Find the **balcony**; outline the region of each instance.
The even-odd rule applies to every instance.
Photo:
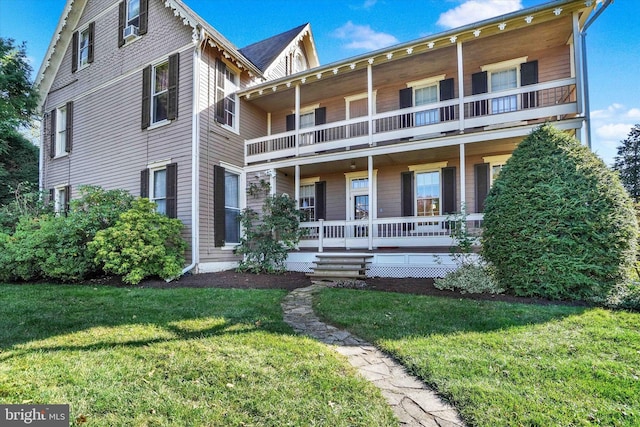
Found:
[[[461,102],[457,99],[420,106],[390,111],[262,137],[245,141],[245,158],[247,164],[251,164],[301,156],[307,156],[331,150],[345,150],[392,144],[401,144],[411,141],[425,140],[445,135],[451,132],[463,132],[471,128],[487,130],[503,126],[514,126],[531,121],[558,119],[578,113],[575,78],[545,82],[505,91],[464,97]]]

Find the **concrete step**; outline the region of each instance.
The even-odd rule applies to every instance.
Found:
[[[314,271],[359,271],[366,270],[366,266],[359,264],[354,265],[334,264],[326,264],[322,265],[317,265],[314,269]]]
[[[319,276],[311,273],[307,273],[306,276],[310,278],[313,281],[329,281],[352,280],[365,280],[367,276],[363,275],[346,277],[340,276]]]
[[[318,260],[314,262],[317,266],[332,265],[358,266],[364,266],[370,263],[369,261],[356,260],[342,261],[332,261],[322,260]]]
[[[317,270],[312,273],[306,273],[314,277],[338,277],[349,278],[358,277],[364,275],[359,271],[355,271],[351,270],[347,271],[337,271],[321,270]]]

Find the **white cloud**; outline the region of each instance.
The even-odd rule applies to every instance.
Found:
[[[523,8],[521,0],[468,0],[460,5],[441,14],[437,22],[438,25],[447,28],[454,28],[475,22],[515,11]]]
[[[348,22],[334,31],[333,36],[346,42],[344,46],[348,49],[361,50],[377,50],[398,43],[397,38],[392,35],[381,32],[376,32],[368,25],[356,25],[351,21]]]
[[[614,157],[617,153],[617,148],[620,144],[622,140],[626,139],[629,133],[634,126],[633,120],[640,118],[640,108],[630,108],[618,103],[613,103],[605,109],[591,111],[592,148],[607,164],[612,165]]]
[[[640,108],[631,108],[627,113],[627,117],[629,117],[631,119],[640,119]]]

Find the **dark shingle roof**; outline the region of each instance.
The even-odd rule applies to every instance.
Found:
[[[308,24],[304,24],[290,30],[255,43],[240,49],[241,53],[263,72],[289,44],[303,29]]]

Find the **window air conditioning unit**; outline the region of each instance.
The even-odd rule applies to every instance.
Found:
[[[138,37],[139,32],[138,27],[133,25],[129,25],[124,28],[123,33],[123,37],[125,41],[129,41]]]

